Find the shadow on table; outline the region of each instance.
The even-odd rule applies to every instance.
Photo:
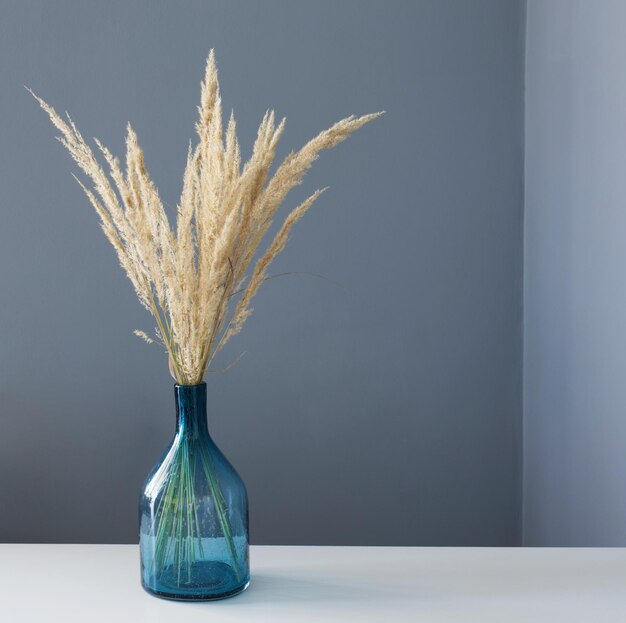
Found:
[[[335,582],[324,582],[314,578],[290,577],[262,573],[253,575],[249,588],[243,593],[231,599],[218,602],[225,605],[230,603],[239,605],[280,604],[313,602],[352,601],[357,600],[366,601],[371,600],[379,603],[384,600],[386,595],[389,599],[394,599],[389,590],[378,591],[370,586],[366,587],[348,583],[342,585]]]

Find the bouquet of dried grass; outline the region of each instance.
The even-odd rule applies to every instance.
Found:
[[[156,188],[147,171],[135,132],[128,125],[125,168],[98,140],[94,140],[106,167],[102,165],[69,116],[64,120],[48,104],[35,96],[61,134],[59,139],[91,182],[91,187],[79,182],[101,219],[102,229],[114,248],[140,300],[156,321],[155,337],[167,350],[171,372],[179,386],[177,390],[177,413],[184,421],[161,462],[153,469],[144,486],[140,506],[140,542],[143,586],[156,594],[178,599],[206,599],[234,594],[247,586],[248,572],[247,498],[242,481],[213,443],[206,428],[205,404],[198,403],[204,391],[203,378],[219,350],[238,332],[252,311],[251,301],[266,277],[269,264],[285,248],[291,229],[323,191],[318,190],[288,214],[272,241],[263,245],[278,209],[290,190],[299,183],[321,150],[333,147],[380,113],[343,119],[307,143],[300,151],[290,153],[270,177],[276,146],[285,126],[285,119],[276,125],[274,111],[268,111],[261,122],[249,162],[242,164],[232,113],[224,131],[216,64],[211,51],[202,85],[197,147],[189,148],[176,226],[173,231]],[[144,331],[135,332],[148,342],[154,341]]]
[[[127,128],[125,170],[107,148],[96,139],[95,143],[108,168],[107,174],[69,116],[65,120],[49,105],[33,94],[61,134],[59,139],[94,186],[90,189],[77,179],[100,218],[103,231],[111,243],[142,304],[156,320],[155,338],[163,344],[169,356],[170,371],[180,385],[200,384],[216,355],[231,337],[239,332],[252,311],[251,301],[266,277],[268,266],[286,245],[291,230],[324,190],[318,190],[289,213],[276,235],[257,260],[253,261],[281,204],[290,190],[299,184],[321,150],[332,148],[381,113],[343,119],[311,140],[300,151],[289,153],[270,179],[269,172],[275,156],[276,145],[285,128],[285,118],[276,125],[274,111],[267,111],[260,124],[250,160],[242,166],[235,121],[232,113],[224,132],[217,69],[212,50],[208,58],[196,129],[200,140],[194,149],[190,145],[177,214],[176,231],[172,229],[157,190],[145,167],[143,154],[132,127]],[[154,341],[144,331],[135,331],[148,342]]]

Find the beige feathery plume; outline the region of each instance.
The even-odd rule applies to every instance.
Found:
[[[267,276],[267,269],[275,257],[283,250],[287,243],[291,229],[304,215],[318,197],[327,189],[325,188],[317,191],[291,212],[285,220],[281,228],[264,254],[257,262],[246,287],[233,313],[229,326],[215,352],[219,351],[229,339],[240,331],[245,321],[252,312],[250,302]]]
[[[129,125],[127,129],[125,167],[96,139],[96,145],[108,168],[106,173],[70,118],[64,119],[49,105],[32,93],[60,133],[59,139],[91,182],[92,189],[78,181],[100,218],[103,231],[111,243],[141,302],[156,319],[155,337],[167,351],[170,370],[178,383],[187,385],[201,383],[215,356],[231,337],[237,334],[252,312],[251,300],[267,277],[268,267],[286,245],[292,229],[323,191],[317,191],[288,214],[278,232],[248,272],[280,206],[291,189],[298,185],[321,151],[333,147],[381,113],[343,119],[311,140],[301,149],[288,155],[270,179],[269,172],[275,157],[276,146],[285,129],[285,118],[276,125],[274,111],[266,111],[259,127],[250,160],[242,166],[235,119],[232,112],[224,132],[218,74],[212,49],[207,60],[196,127],[199,143],[193,148],[190,144],[174,232],[171,227],[156,187],[148,174],[136,134]],[[143,331],[135,331],[136,335],[150,343],[153,339]]]
[[[145,341],[149,344],[153,343],[154,340],[147,335],[143,330],[134,330],[133,333]]]

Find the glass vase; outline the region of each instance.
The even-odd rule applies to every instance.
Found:
[[[196,385],[175,385],[177,423],[175,435],[167,450],[147,478],[140,497],[139,515],[140,529],[141,579],[142,586],[150,593],[165,598],[180,600],[210,600],[230,597],[244,590],[249,585],[248,520],[247,493],[242,480],[209,435],[206,414],[206,383]]]

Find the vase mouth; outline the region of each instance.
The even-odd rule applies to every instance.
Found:
[[[190,388],[188,389],[206,387],[206,382],[201,382],[203,383],[193,384],[181,384],[175,383],[174,386],[177,389],[185,389]]]

